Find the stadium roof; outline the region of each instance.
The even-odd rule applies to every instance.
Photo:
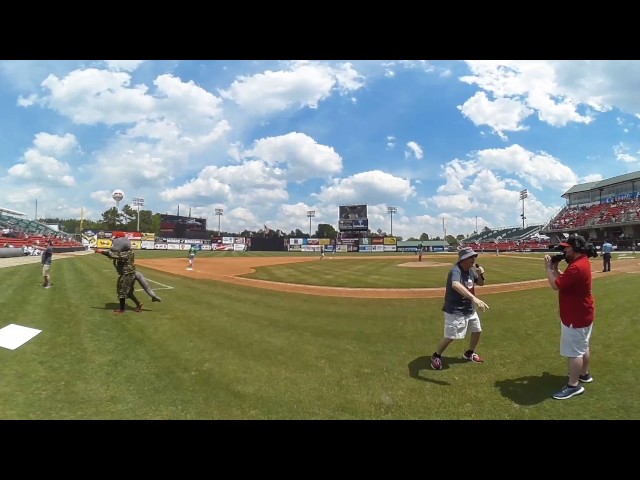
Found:
[[[0,213],[5,213],[13,215],[24,216],[26,216],[26,214],[24,213],[8,209],[2,208],[0,206]]]
[[[571,194],[604,188],[609,186],[634,180],[640,180],[640,171],[629,173],[596,182],[591,182],[575,185],[563,194],[562,198]]]

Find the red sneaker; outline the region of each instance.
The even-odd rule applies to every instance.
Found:
[[[441,358],[436,357],[432,356],[431,359],[431,367],[436,370],[441,370],[443,367],[442,363]]]
[[[112,312],[115,314],[124,314],[125,312],[125,310],[123,310],[117,309]]]
[[[139,303],[135,309],[135,312],[140,312],[142,309],[143,305],[141,302],[140,305]]]
[[[468,357],[466,353],[464,355],[463,353],[463,358],[469,361],[476,363],[481,363],[484,361],[482,357],[475,353],[473,353],[469,356]]]

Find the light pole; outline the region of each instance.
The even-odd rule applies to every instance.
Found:
[[[311,227],[312,218],[315,217],[315,211],[311,210],[307,211],[307,213],[309,220],[309,236],[311,239],[312,225]]]
[[[529,190],[525,189],[521,191],[520,190],[520,195],[519,197],[522,202],[522,215],[521,213],[522,221],[522,227],[524,230],[525,226],[525,218],[526,220],[524,207],[525,203],[524,201],[528,196],[528,191]]]
[[[219,208],[215,208],[214,212],[218,217],[218,234],[220,237],[221,233],[220,221],[222,214],[223,216],[223,209]]]
[[[133,202],[134,206],[137,206],[137,229],[136,231],[140,232],[140,207],[144,205],[144,199],[140,198],[133,198]]]
[[[397,213],[397,207],[387,207],[387,213],[390,214],[390,235],[393,236],[393,214],[396,213]]]

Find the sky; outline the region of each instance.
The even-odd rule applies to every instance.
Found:
[[[222,232],[269,229],[309,231],[309,210],[314,233],[320,222],[338,227],[339,205],[367,204],[370,228],[403,237],[469,235],[477,229],[521,226],[523,205],[526,225],[546,224],[565,204],[562,194],[574,185],[640,171],[640,61],[615,60],[521,61],[281,60],[7,60],[0,64],[0,207],[25,213],[27,217],[100,220],[103,212],[117,204],[111,195],[116,189],[125,193],[120,208],[141,197],[145,211],[206,218],[209,230],[218,230],[217,208],[224,210],[220,220]]]

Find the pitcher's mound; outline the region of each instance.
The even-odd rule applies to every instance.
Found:
[[[447,263],[442,263],[427,261],[415,261],[411,262],[408,262],[400,264],[397,266],[406,267],[414,267],[423,268],[434,267],[447,266],[451,266],[451,264]]]

